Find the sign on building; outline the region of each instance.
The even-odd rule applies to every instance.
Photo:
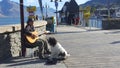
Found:
[[[28,19],[29,18],[35,19],[35,16],[36,6],[28,6],[27,8],[27,12],[29,13]]]
[[[116,11],[116,17],[120,17],[120,9],[119,7]]]

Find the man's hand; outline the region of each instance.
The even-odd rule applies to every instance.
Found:
[[[31,35],[32,39],[35,39],[37,36],[33,34]]]
[[[44,34],[46,34],[50,33],[50,31],[44,31]]]

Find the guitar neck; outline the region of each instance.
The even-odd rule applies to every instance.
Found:
[[[37,35],[40,36],[44,34],[39,34],[41,35]]]
[[[40,36],[44,34],[50,33],[50,31],[45,31],[41,33],[37,36]]]

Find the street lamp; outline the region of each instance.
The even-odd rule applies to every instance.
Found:
[[[58,13],[57,15],[58,11],[58,2],[61,2],[61,0],[53,0],[55,1],[52,0],[50,1],[55,3],[56,11],[56,22],[58,26]]]
[[[45,9],[46,7],[46,19],[48,17],[47,10],[49,8],[49,4],[48,6],[46,2]]]
[[[42,20],[44,20],[43,8],[42,4],[42,0],[38,0],[40,7],[41,12],[42,16]]]
[[[111,1],[107,0],[107,4],[108,14],[108,18],[110,18],[110,2]]]

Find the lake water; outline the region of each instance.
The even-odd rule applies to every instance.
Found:
[[[0,26],[4,25],[15,24],[20,24],[20,17],[10,17],[8,18],[0,18]],[[102,28],[102,23],[101,19],[91,18],[89,21],[89,27],[91,27]],[[25,23],[27,21],[27,17],[25,17],[24,20]],[[39,16],[39,18],[40,18],[40,17]]]
[[[20,17],[8,17],[10,18],[7,17],[5,18],[0,18],[0,26],[4,25],[15,24],[20,24]],[[27,18],[24,18],[24,22],[28,21],[27,20]]]

